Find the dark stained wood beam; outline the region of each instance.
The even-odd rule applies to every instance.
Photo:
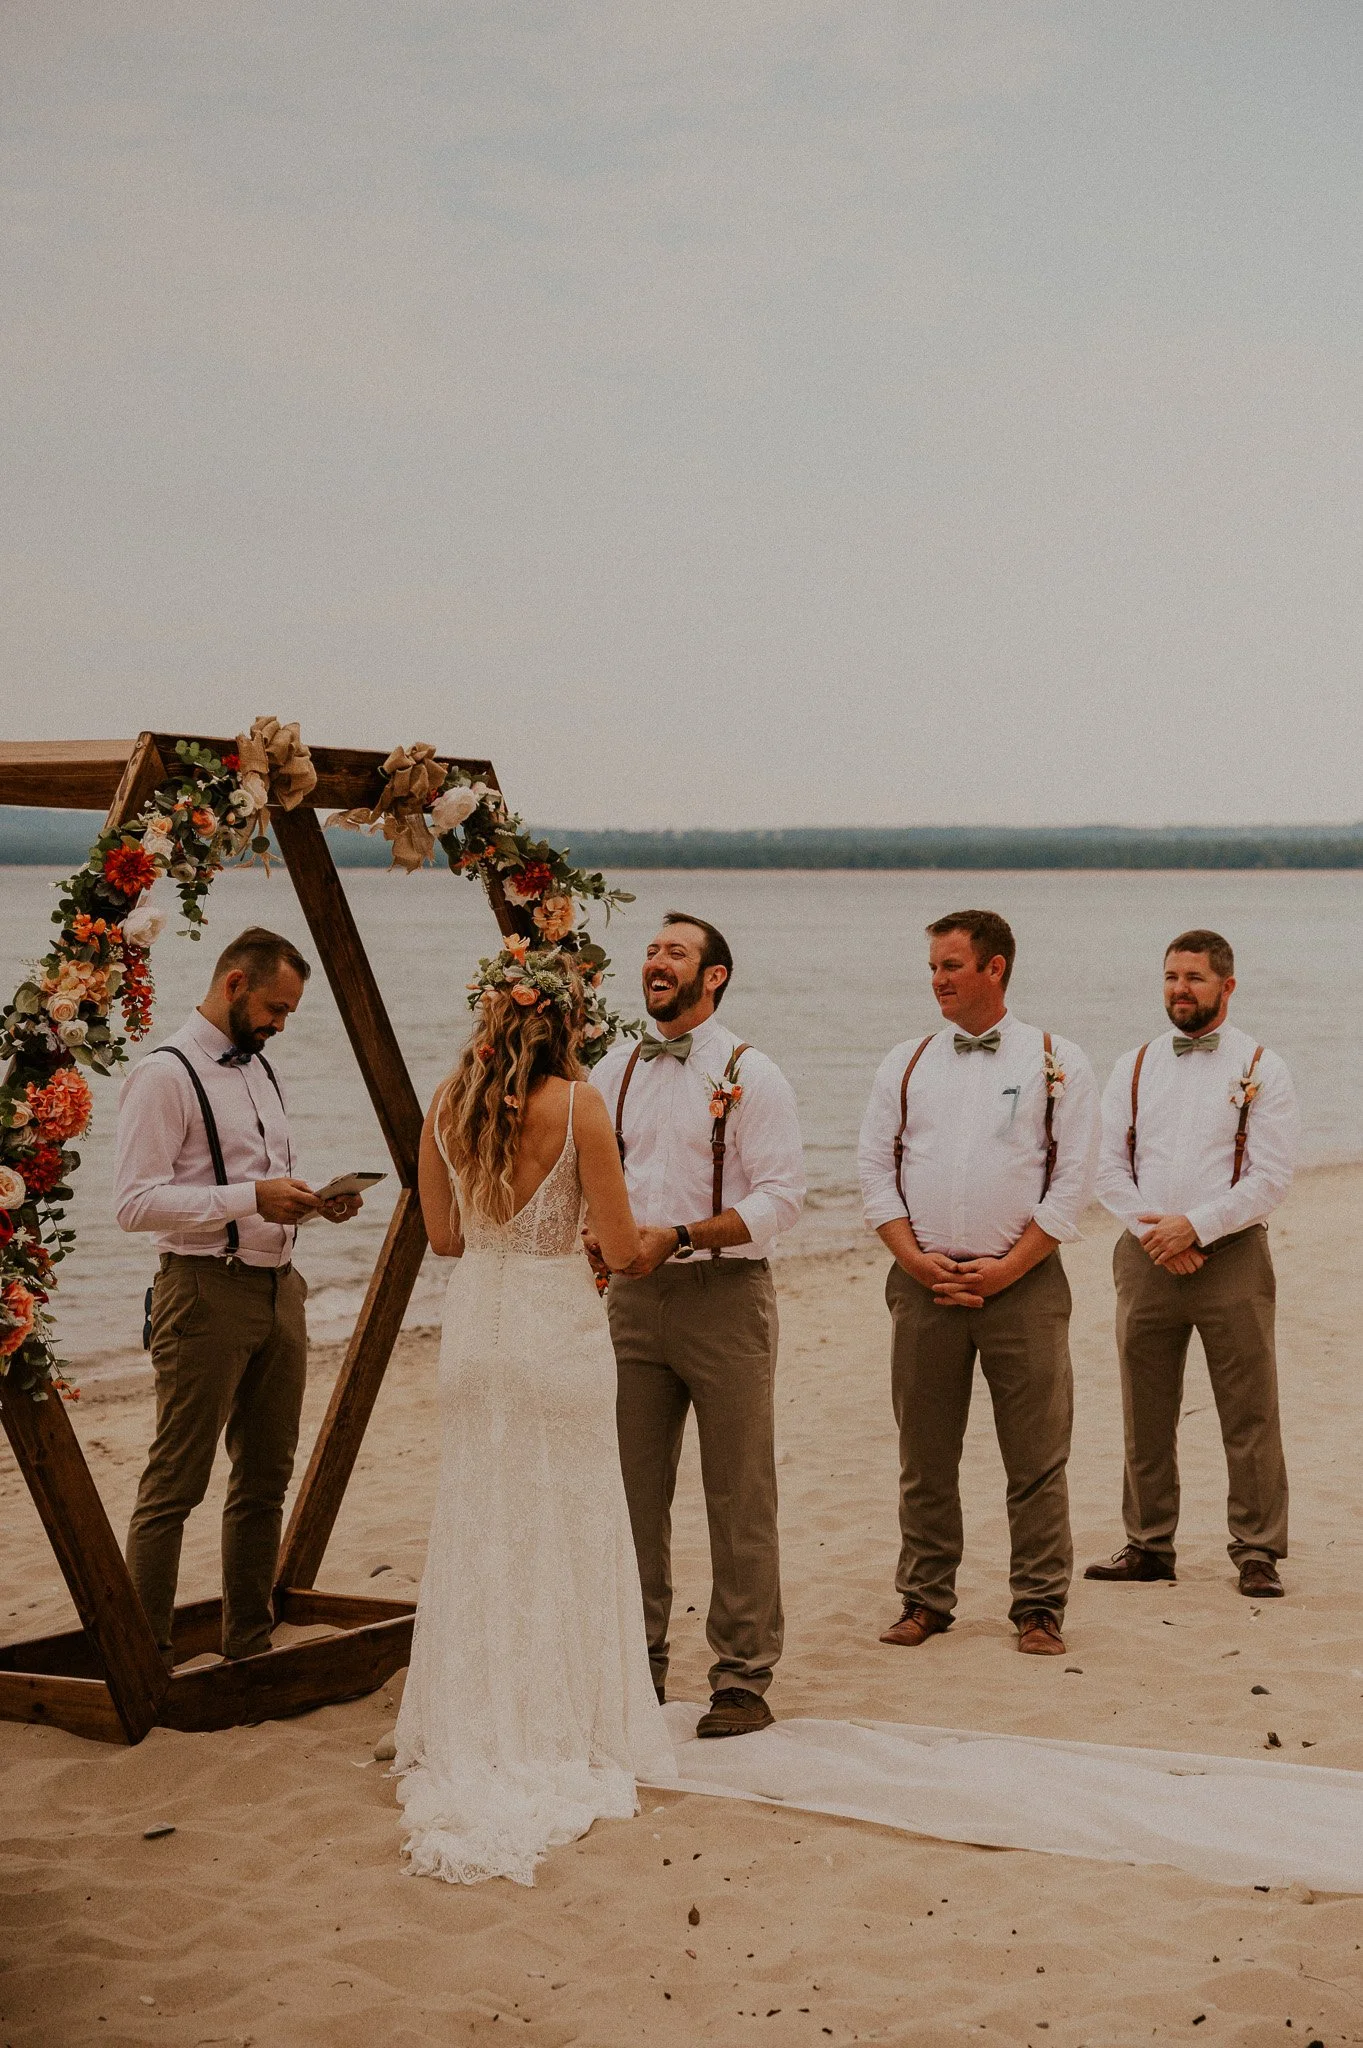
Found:
[[[275,815],[278,840],[391,1155],[404,1186],[415,1186],[423,1114],[324,833],[313,810],[302,807]]]
[[[320,1639],[287,1645],[250,1658],[175,1673],[168,1683],[160,1724],[186,1731],[207,1731],[283,1717],[368,1694],[409,1661],[413,1618],[406,1615]],[[78,1680],[52,1680],[51,1684],[76,1685]]]
[[[131,1739],[116,1710],[108,1686],[101,1680],[34,1673],[0,1671],[0,1720],[21,1721],[53,1726],[88,1739],[121,1744]]]
[[[179,733],[140,734],[139,740],[0,742],[0,805],[101,810],[111,807],[140,740],[152,740],[170,772],[174,771],[176,742],[180,739],[197,739],[220,753],[235,750],[235,739]],[[374,805],[382,788],[384,751],[313,746],[310,750],[319,781],[305,803],[320,810]],[[480,779],[492,781],[492,764],[483,759],[442,756]]]
[[[94,1645],[118,1716],[129,1742],[138,1742],[155,1722],[169,1678],[63,1402],[54,1395],[39,1402],[0,1379],[0,1417],[83,1624]],[[83,1681],[63,1678],[52,1684],[75,1685]]]

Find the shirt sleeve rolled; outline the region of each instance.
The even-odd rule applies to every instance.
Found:
[[[747,1226],[754,1250],[764,1257],[771,1252],[779,1236],[792,1227],[802,1212],[806,1191],[803,1144],[794,1092],[784,1075],[768,1060],[753,1061],[750,1076],[743,1074],[744,1099],[731,1124],[730,1144],[741,1159],[750,1191],[731,1205]]]

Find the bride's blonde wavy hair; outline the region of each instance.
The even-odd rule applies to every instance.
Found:
[[[551,1001],[530,1008],[517,1003],[504,987],[483,990],[472,1035],[445,1085],[437,1122],[446,1157],[458,1178],[464,1199],[492,1222],[507,1223],[515,1212],[513,1178],[529,1094],[538,1082],[551,1076],[575,1081],[581,1074],[580,1046],[586,1017],[581,980],[575,971],[565,971],[572,999],[566,1009]]]

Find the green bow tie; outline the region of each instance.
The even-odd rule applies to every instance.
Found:
[[[977,1050],[993,1054],[998,1050],[1001,1040],[1001,1034],[997,1027],[978,1037],[972,1037],[961,1032],[955,1032],[953,1041],[956,1054],[967,1054]]]
[[[1219,1044],[1220,1032],[1211,1032],[1195,1038],[1175,1033],[1172,1042],[1175,1056],[1181,1056],[1187,1053],[1197,1051],[1215,1052]]]
[[[640,1041],[640,1055],[647,1063],[665,1055],[672,1057],[680,1063],[686,1063],[692,1048],[692,1034],[688,1033],[666,1041],[646,1034]]]

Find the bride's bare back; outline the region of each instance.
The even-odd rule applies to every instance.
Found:
[[[607,1264],[617,1270],[631,1263],[640,1250],[639,1234],[629,1206],[623,1172],[606,1103],[590,1083],[578,1082],[575,1093],[567,1080],[549,1076],[532,1090],[522,1112],[521,1135],[511,1181],[516,1211],[522,1210],[556,1166],[566,1144],[570,1099],[573,1103],[574,1135],[581,1184],[587,1203],[592,1234],[601,1245]],[[426,1117],[421,1140],[419,1184],[423,1213],[432,1248],[441,1256],[462,1256],[464,1237],[455,1188],[436,1142],[435,1125],[444,1090],[438,1090]]]

